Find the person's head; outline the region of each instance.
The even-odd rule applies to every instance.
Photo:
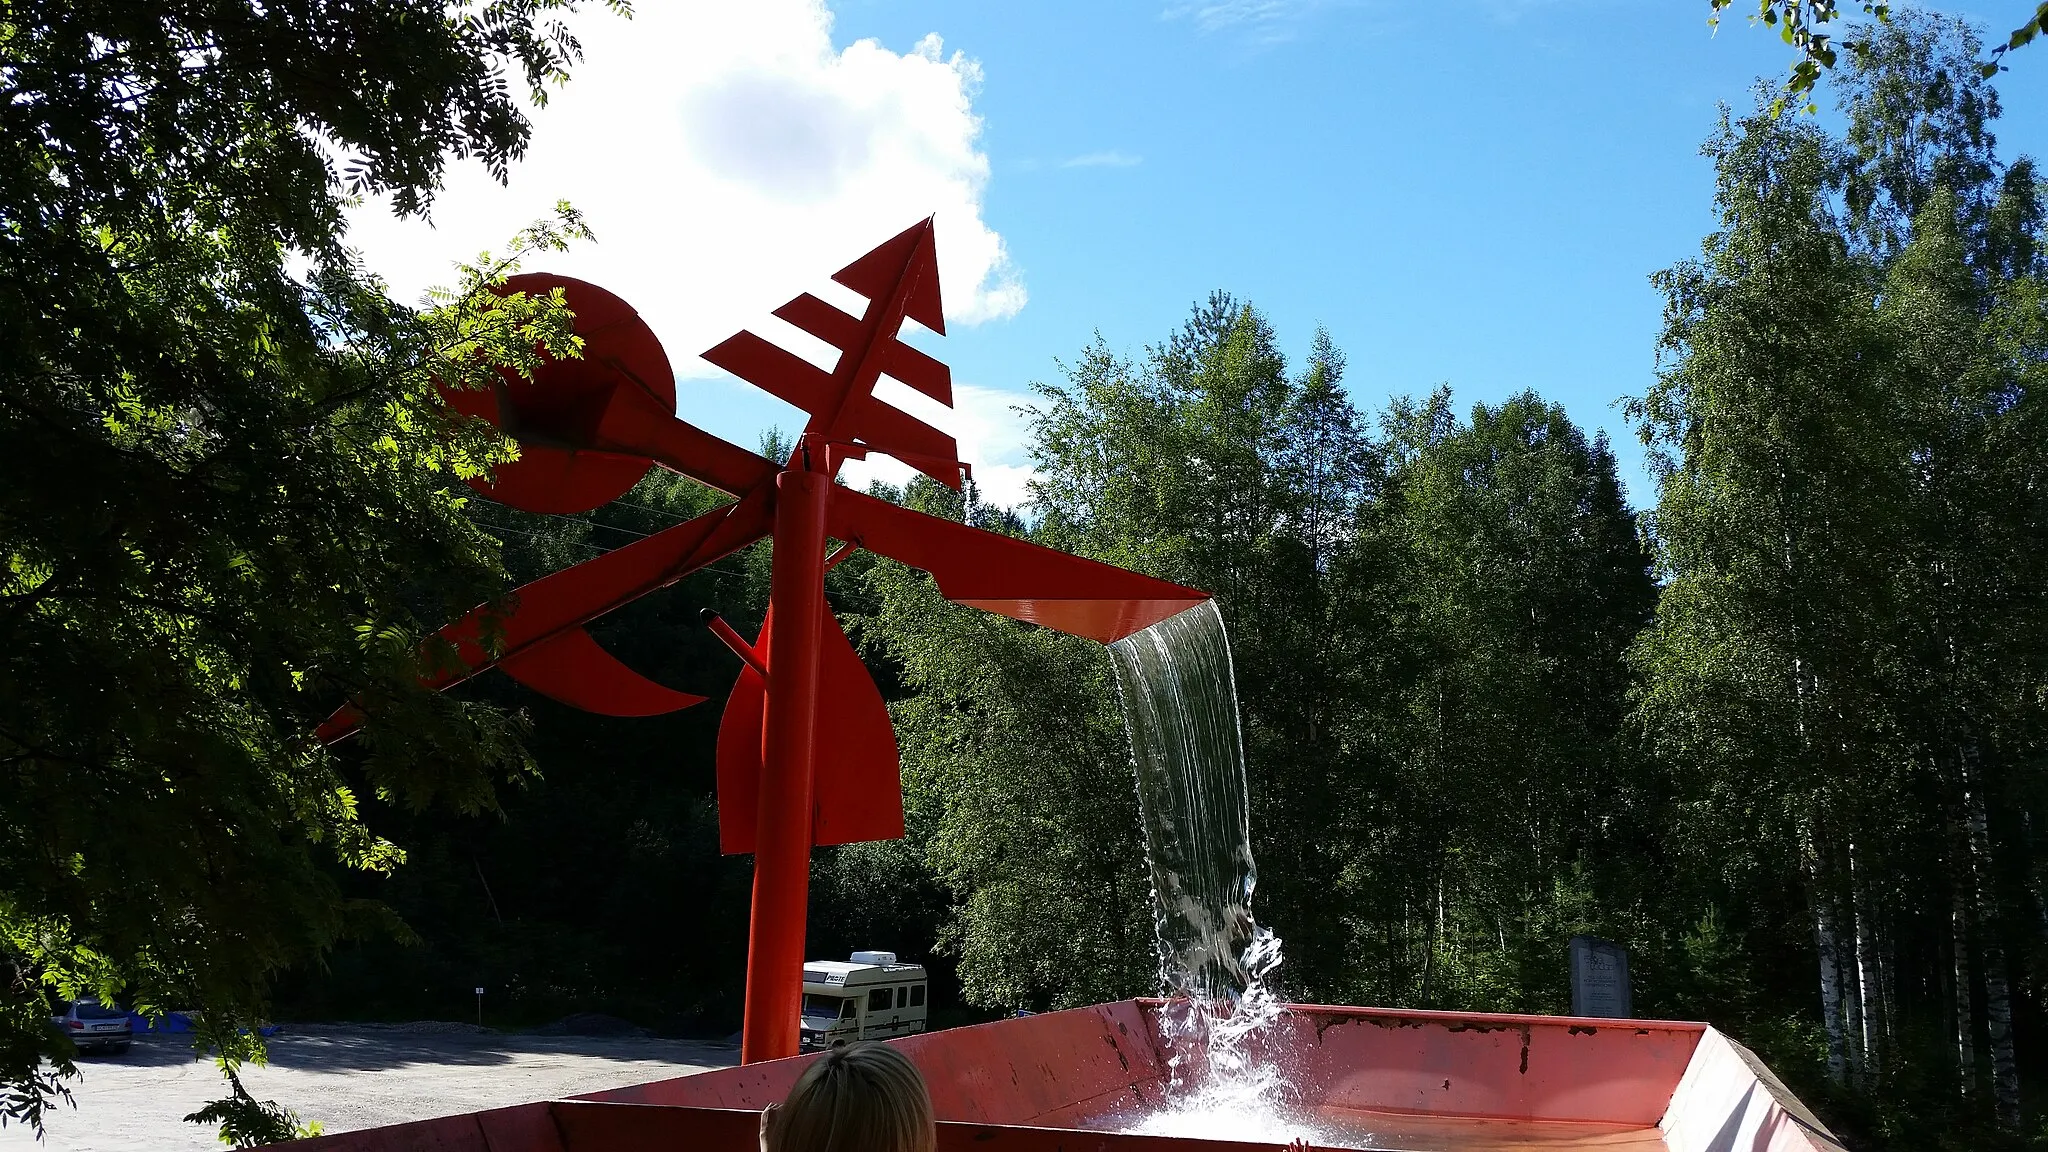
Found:
[[[890,1047],[877,1042],[859,1042],[822,1054],[801,1074],[782,1105],[771,1105],[761,1116],[761,1146],[764,1152],[933,1152],[937,1140],[932,1107],[924,1081],[909,1060]]]

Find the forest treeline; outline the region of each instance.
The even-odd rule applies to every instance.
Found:
[[[1361,374],[1323,334],[1291,365],[1268,315],[1220,292],[1159,343],[1129,355],[1099,337],[1038,389],[1028,413],[1036,477],[1025,507],[999,509],[918,481],[890,498],[1213,591],[1231,629],[1249,768],[1260,917],[1286,941],[1281,988],[1295,1000],[1502,1011],[1566,1012],[1568,938],[1592,932],[1629,948],[1639,1016],[1709,1020],[1750,1044],[1858,1146],[1988,1148],[2041,1135],[2048,1082],[2048,773],[2048,326],[2043,185],[2031,161],[2001,158],[1990,130],[1999,108],[1967,29],[1898,13],[1839,75],[1839,120],[1728,113],[1708,144],[1719,224],[1698,255],[1656,275],[1666,310],[1655,384],[1624,406],[1652,458],[1654,503],[1632,508],[1608,443],[1532,392],[1462,407],[1448,387],[1362,411],[1347,390]],[[907,838],[817,853],[810,952],[881,946],[933,962],[944,1020],[1149,993],[1157,975],[1128,748],[1102,648],[945,602],[924,575],[859,552],[829,577],[833,604],[890,698],[903,753]],[[410,931],[353,942],[288,980],[282,1004],[302,1014],[454,1015],[484,983],[488,1013],[511,1023],[596,1007],[674,1030],[737,1026],[748,862],[717,855],[712,705],[653,721],[597,719],[486,682],[475,689],[530,710],[536,773],[483,818],[376,809],[371,821],[411,854],[403,869],[341,882],[394,908]],[[701,606],[758,627],[767,557],[757,549],[633,606],[597,628],[607,646],[667,684],[722,699],[737,663],[695,624]],[[522,577],[619,545],[711,506],[711,493],[657,474],[620,502],[587,517],[535,517],[484,504],[471,511]]]

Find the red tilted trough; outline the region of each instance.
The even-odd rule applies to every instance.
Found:
[[[1442,1151],[1521,1149],[1671,1150],[1677,1152],[1837,1152],[1842,1147],[1749,1051],[1706,1024],[1295,1005],[1285,1010],[1262,1046],[1296,1090],[1300,1118],[1325,1131],[1344,1132],[1343,1147]],[[918,1064],[929,1084],[938,1119],[940,1152],[1226,1152],[1274,1145],[1118,1132],[1161,1106],[1167,1068],[1157,1024],[1160,1001],[1131,1000],[914,1036],[891,1042]],[[784,1096],[812,1055],[752,1064],[581,1096],[336,1135],[292,1146],[315,1152],[588,1152],[635,1149],[748,1150],[756,1148],[759,1111]]]

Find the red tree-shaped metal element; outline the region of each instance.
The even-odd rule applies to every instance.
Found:
[[[721,849],[755,854],[742,1058],[746,1062],[792,1055],[797,1049],[809,859],[812,846],[900,837],[903,827],[897,748],[884,702],[823,597],[828,537],[926,570],[946,598],[1108,644],[1207,598],[1205,593],[897,506],[832,484],[842,461],[882,452],[957,490],[965,474],[954,439],[873,395],[884,374],[950,408],[949,368],[897,339],[904,318],[945,333],[932,223],[928,218],[860,258],[832,278],[870,301],[858,319],[809,293],[789,301],[774,314],[840,350],[830,373],[748,331],[704,353],[706,360],[804,410],[810,416],[789,461],[781,465],[707,434],[676,416],[673,372],[654,333],[623,300],[589,283],[540,273],[512,277],[505,292],[563,290],[585,348],[582,360],[551,360],[530,380],[507,372],[491,391],[446,391],[451,407],[494,422],[521,442],[521,459],[472,484],[496,500],[537,513],[587,512],[628,491],[655,463],[737,497],[732,504],[519,588],[501,602],[480,606],[440,631],[456,652],[423,682],[440,690],[494,667],[557,701],[611,716],[652,716],[701,702],[635,673],[597,644],[584,625],[768,535],[774,538],[769,612],[757,647],[712,620],[743,663],[721,723],[717,754]],[[363,718],[352,705],[336,712],[318,731],[330,743],[352,733]]]

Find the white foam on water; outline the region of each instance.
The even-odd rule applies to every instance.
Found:
[[[1121,1130],[1132,1134],[1272,1144],[1285,1144],[1298,1139],[1320,1146],[1328,1146],[1324,1133],[1304,1123],[1289,1120],[1279,1115],[1222,1104],[1201,1105],[1187,1104],[1149,1113]]]

